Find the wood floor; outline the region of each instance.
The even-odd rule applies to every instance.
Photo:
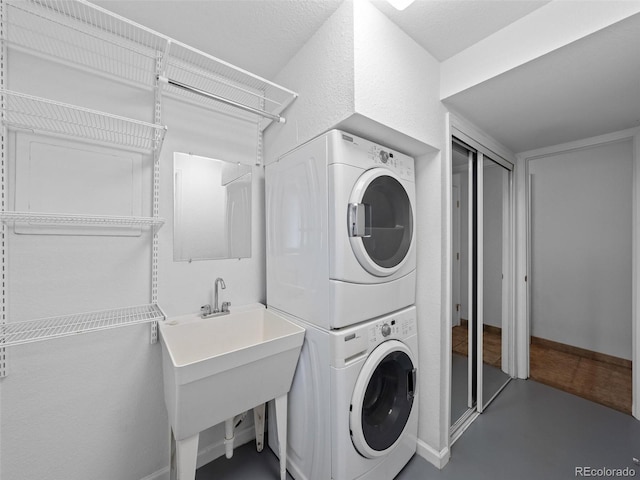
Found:
[[[627,414],[631,414],[632,396],[632,377],[631,362],[613,357],[606,356],[556,343],[534,338],[530,346],[530,378],[539,382],[609,407]],[[499,330],[488,329],[483,335],[484,345],[483,352],[484,362],[500,368],[501,356],[501,342]],[[468,331],[465,325],[452,328],[452,348],[454,352],[464,355],[468,355]]]
[[[483,362],[497,368],[501,368],[501,337],[498,329],[487,328],[484,333],[483,338]],[[468,355],[468,329],[465,323],[464,325],[453,327],[452,332],[452,348],[453,352],[466,356]]]
[[[624,413],[631,414],[632,400],[632,373],[630,361],[627,365],[621,364],[620,359],[610,359],[604,358],[596,359],[583,355],[579,352],[569,352],[560,350],[552,345],[533,341],[530,346],[530,378],[542,383],[582,397],[615,409]]]

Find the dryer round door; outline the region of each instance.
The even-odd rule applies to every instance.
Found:
[[[362,368],[354,389],[350,412],[350,426],[352,441],[358,452],[364,457],[373,458],[387,454],[399,443],[406,426],[413,407],[416,388],[416,369],[413,355],[406,345],[396,340],[390,340],[381,344],[369,355]]]
[[[383,168],[373,168],[365,172],[355,184],[350,197],[347,215],[348,234],[352,249],[360,265],[371,274],[382,277],[391,275],[401,268],[405,261],[412,245],[413,237],[413,212],[410,198],[399,178],[392,172]]]

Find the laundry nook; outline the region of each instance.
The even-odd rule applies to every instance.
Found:
[[[640,0],[0,0],[0,273],[0,480],[495,480],[633,476],[640,471],[640,282]]]

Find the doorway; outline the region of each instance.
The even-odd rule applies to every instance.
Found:
[[[512,254],[513,250],[513,215],[512,206],[513,190],[512,179],[513,165],[468,137],[462,139],[456,136],[452,138],[452,228],[452,270],[452,324],[451,435],[454,441],[477,413],[481,413],[507,384],[511,377],[513,358],[512,348],[513,296]]]
[[[529,195],[530,260],[530,378],[629,414],[632,413],[632,270],[633,141],[627,138],[568,150],[559,148],[542,155],[529,158],[527,163]]]

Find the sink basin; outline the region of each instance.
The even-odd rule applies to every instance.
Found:
[[[190,437],[233,416],[287,393],[290,389],[304,337],[304,329],[260,304],[236,308],[228,315],[204,319],[195,314],[169,318],[159,325],[162,351],[165,400],[174,436],[178,440]]]

